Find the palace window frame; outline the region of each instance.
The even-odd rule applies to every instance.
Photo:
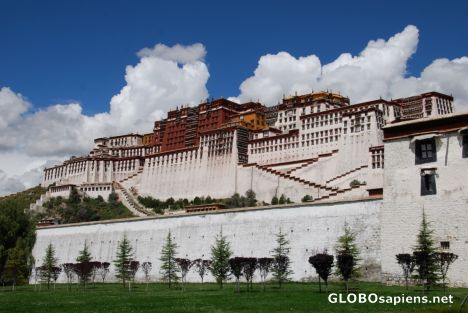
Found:
[[[436,147],[435,138],[427,138],[429,139],[417,140],[416,139],[415,148],[415,164],[421,164],[433,162],[437,161],[437,154]]]
[[[437,194],[436,177],[436,170],[434,169],[422,169],[421,172],[421,196],[432,195],[433,195]]]

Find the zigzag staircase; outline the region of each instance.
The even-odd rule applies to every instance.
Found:
[[[120,182],[114,182],[113,184],[116,192],[119,196],[119,198],[127,208],[131,211],[136,215],[141,217],[155,215],[155,214],[152,210],[145,207],[129,192],[127,190],[124,186],[122,186]]]
[[[333,178],[326,181],[326,184],[328,184],[338,179],[346,176],[350,174],[360,170],[368,167],[368,165],[363,165],[361,166],[356,168],[342,174],[334,177]]]
[[[337,153],[339,150],[333,150],[332,152],[319,155],[314,158],[288,162],[272,164],[260,165],[256,163],[245,164],[244,167],[248,167],[253,166],[260,170],[282,178],[294,181],[310,187],[325,191],[325,194],[310,201],[310,202],[314,202],[323,200],[332,199],[343,194],[362,187],[364,184],[357,185],[346,188],[340,188],[333,186],[328,186],[328,183],[366,167],[368,166],[365,165],[347,172],[331,179],[324,184],[322,184],[311,181],[292,175],[292,173],[296,171],[318,162],[325,157],[329,157]],[[291,164],[301,164],[285,171],[273,169],[275,166],[288,165]]]

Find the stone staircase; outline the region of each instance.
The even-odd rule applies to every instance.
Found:
[[[30,211],[43,212],[44,210],[43,206],[45,202],[46,202],[51,199],[51,195],[50,191],[46,191],[46,193],[41,195],[39,199],[38,199],[33,203],[30,204]]]
[[[362,187],[363,186],[365,186],[365,184],[359,184],[361,185],[357,185],[347,188],[337,189],[336,192],[332,192],[327,195],[324,195],[320,197],[314,199],[306,202],[316,202],[324,200],[338,200],[338,198],[333,198],[344,194],[345,193],[349,193]]]
[[[120,180],[119,183],[123,183],[136,177],[142,173],[143,173],[144,166],[140,166],[138,170],[134,173],[130,175],[124,179]]]
[[[368,165],[363,165],[361,166],[356,168],[342,174],[334,177],[333,178],[326,181],[326,184],[332,183],[333,182],[348,175],[358,171],[360,170],[368,167]]]
[[[342,195],[351,193],[359,189],[366,184],[362,184],[345,188],[339,188],[334,186],[330,186],[306,180],[302,178],[298,177],[286,172],[282,172],[278,170],[275,170],[269,167],[269,165],[259,165],[255,163],[246,166],[253,166],[258,169],[265,172],[272,174],[281,178],[287,179],[296,182],[300,183],[308,187],[319,189],[319,193],[324,192],[324,194],[307,202],[315,202],[325,200],[340,200],[343,198]],[[303,164],[300,166],[302,168],[310,164]],[[306,161],[309,162],[314,162],[312,161]]]
[[[134,214],[141,217],[155,215],[155,214],[152,210],[145,207],[138,201],[136,197],[135,197],[119,182],[114,182],[114,189],[118,196],[120,201]]]
[[[337,154],[339,150],[334,150],[330,151],[332,152],[320,154],[316,157],[308,159],[303,159],[295,161],[282,162],[278,163],[264,164],[261,166],[267,167],[272,169],[276,167],[289,165],[293,165],[293,167],[286,170],[280,170],[277,169],[275,170],[283,172],[287,174],[291,174],[293,172],[297,171],[314,164],[317,163],[325,158],[327,158]],[[251,163],[250,165],[257,164],[255,163]]]
[[[266,166],[255,164],[255,167],[259,169],[260,170],[276,175],[282,178],[292,180],[314,188],[317,188],[329,191],[335,191],[339,188],[331,187],[306,180],[299,177],[276,170],[270,168]]]

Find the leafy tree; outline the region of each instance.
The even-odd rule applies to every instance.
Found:
[[[116,200],[115,201],[103,202],[93,198],[85,197],[82,198],[81,202],[77,203],[72,203],[68,200],[57,198],[52,198],[43,205],[47,208],[46,215],[51,216],[59,216],[63,224],[91,221],[104,220],[119,218],[132,217],[133,215],[122,203]]]
[[[102,282],[103,284],[105,281],[105,279],[107,275],[109,272],[110,263],[108,262],[103,262],[102,261],[101,266],[99,269],[99,275],[101,276]]]
[[[193,262],[196,271],[199,275],[200,276],[202,285],[203,285],[204,277],[209,269],[211,265],[211,260],[207,260],[197,259],[193,261]]]
[[[238,193],[234,193],[231,197],[225,200],[224,203],[228,208],[233,208],[242,207],[243,205],[243,201]]]
[[[438,266],[440,275],[442,279],[443,289],[444,287],[444,294],[446,291],[446,278],[450,265],[458,259],[458,255],[454,254],[455,253],[443,252],[437,252],[435,255],[436,263]]]
[[[198,205],[202,204],[202,202],[200,198],[200,196],[199,198],[198,196],[194,198],[193,203],[194,205]]]
[[[207,196],[204,202],[207,204],[209,204],[213,203],[213,199],[209,196]]]
[[[56,266],[54,267],[53,267],[52,271],[53,275],[52,278],[53,276],[54,286],[54,291],[55,289],[56,283],[62,270],[61,267],[57,266]]]
[[[342,255],[347,254],[353,256],[353,266],[351,276],[351,278],[355,278],[360,276],[360,269],[358,263],[360,260],[360,252],[357,246],[356,241],[356,235],[351,229],[347,223],[345,223],[344,228],[344,234],[338,238],[337,243],[336,250],[338,255]]]
[[[239,292],[240,292],[239,284],[240,280],[241,275],[242,277],[242,273],[244,258],[242,257],[235,257],[230,259],[229,258],[230,273],[235,277],[236,281],[236,291]]]
[[[285,196],[282,194],[279,199],[278,204],[286,204],[287,200]]]
[[[293,273],[290,262],[289,255],[290,251],[289,242],[286,238],[286,234],[281,232],[281,228],[279,232],[276,236],[277,247],[272,250],[272,256],[274,260],[272,266],[271,270],[273,274],[274,279],[278,282],[280,289],[283,283],[291,279],[289,278]]]
[[[63,271],[67,279],[68,290],[71,290],[71,284],[73,280],[74,270],[74,264],[72,263],[65,263],[61,265]]]
[[[256,206],[257,203],[256,196],[255,192],[252,190],[250,189],[246,191],[245,196],[245,206],[250,207]]]
[[[138,261],[132,260],[129,265],[129,291],[131,291],[131,283],[134,283],[135,277],[140,267],[140,262]]]
[[[179,278],[177,274],[179,271],[175,260],[177,245],[172,239],[170,230],[169,231],[164,245],[162,249],[160,258],[161,262],[161,266],[160,271],[163,280],[168,282],[169,289],[171,286],[172,282],[177,282]]]
[[[308,261],[314,267],[319,278],[319,292],[321,292],[322,291],[321,286],[321,280],[322,278],[325,283],[326,292],[328,292],[328,279],[332,271],[333,264],[334,260],[334,257],[325,252],[323,253],[319,253],[315,255],[310,257]]]
[[[54,271],[57,266],[57,259],[55,256],[55,250],[51,242],[49,244],[46,249],[46,253],[42,261],[43,265],[42,264],[41,275],[41,281],[46,283],[47,284],[47,288],[50,289],[50,284],[54,279]]]
[[[149,262],[143,262],[141,267],[143,272],[145,276],[146,286],[146,291],[148,290],[148,286],[150,279],[150,275],[152,268],[152,263],[148,261]]]
[[[360,186],[361,184],[362,183],[358,180],[355,179],[351,181],[349,185],[351,187]]]
[[[74,205],[78,205],[80,202],[81,204],[81,197],[77,189],[78,188],[73,187],[70,191],[70,192],[68,200],[69,204]]]
[[[221,288],[223,287],[223,282],[229,279],[230,271],[229,260],[232,254],[232,252],[230,248],[230,244],[222,233],[222,229],[216,237],[214,245],[211,248],[211,263],[210,270],[212,274]]]
[[[133,257],[132,247],[130,243],[125,234],[122,240],[119,244],[117,253],[116,258],[114,261],[115,269],[117,278],[122,281],[124,288],[126,283],[130,278],[130,263]]]
[[[35,221],[29,212],[29,204],[37,199],[42,191],[41,187],[38,191],[29,191],[28,194],[22,193],[12,196],[4,198],[0,201],[0,277],[5,276],[5,265],[10,258],[9,270],[11,275],[12,266],[14,261],[14,272],[18,282],[27,281],[34,263],[34,259],[31,252],[36,239],[35,228]],[[30,192],[34,196],[29,196]]]
[[[274,260],[273,258],[265,257],[258,259],[258,267],[263,286],[263,290],[265,291],[265,280],[269,273]]]
[[[89,248],[86,241],[85,240],[83,250],[80,251],[78,256],[76,260],[77,262],[76,266],[75,267],[77,276],[78,276],[80,283],[84,286],[82,287],[86,288],[86,285],[89,281],[92,274],[93,268],[93,264],[91,264],[91,261],[92,257]]]
[[[171,197],[169,198],[165,201],[165,207],[170,209],[172,210],[175,203],[175,202],[174,198]]]
[[[271,203],[272,205],[276,205],[279,204],[279,201],[277,196],[276,195],[272,198]]]
[[[436,249],[434,245],[434,241],[432,237],[434,231],[430,227],[430,223],[426,220],[426,216],[424,212],[423,213],[420,229],[417,238],[417,243],[414,249],[414,257],[416,269],[416,277],[419,279],[423,286],[423,291],[427,290],[430,286],[435,284],[439,278],[437,272],[438,270],[437,261],[435,257]]]
[[[396,256],[397,262],[402,268],[403,274],[405,278],[405,282],[406,290],[408,290],[408,279],[413,271],[414,269],[415,264],[414,259],[411,254],[403,253],[401,254],[397,254]]]
[[[249,258],[244,258],[242,267],[244,276],[245,277],[248,284],[249,286],[250,284],[250,288],[252,291],[252,282],[255,271],[257,267],[258,259],[253,257],[247,257]]]
[[[7,261],[4,269],[4,273],[3,277],[11,280],[13,284],[12,285],[12,289],[15,290],[15,286],[17,285],[18,281],[27,280],[29,275],[28,274],[31,267],[28,262],[30,259],[28,256],[29,252],[25,242],[21,237],[17,239],[16,244],[14,248],[9,250]]]
[[[349,291],[349,288],[348,283],[353,274],[354,267],[355,261],[354,263],[354,258],[352,255],[345,252],[341,252],[337,257],[337,261],[338,272],[342,278],[345,282],[346,286],[346,293],[350,292]]]
[[[305,195],[301,200],[303,202],[308,202],[314,199],[313,198],[313,197],[309,195]]]
[[[183,258],[175,258],[175,260],[181,274],[181,278],[184,285],[185,285],[186,280],[186,276],[193,264],[189,259]]]
[[[91,264],[91,279],[94,285],[96,277],[100,272],[102,265],[102,263],[98,261],[92,261]]]

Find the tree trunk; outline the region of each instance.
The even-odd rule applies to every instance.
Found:
[[[349,293],[348,284],[348,280],[345,281],[346,289],[346,293],[348,294]]]
[[[325,288],[327,294],[328,292],[328,280],[325,280]]]
[[[321,279],[319,275],[318,279],[319,285],[319,292],[321,293],[322,292],[321,285]]]

